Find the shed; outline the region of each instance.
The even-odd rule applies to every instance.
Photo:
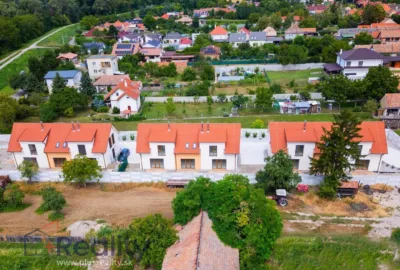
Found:
[[[357,181],[349,181],[347,182],[341,182],[341,186],[337,188],[337,195],[340,197],[354,197],[357,193],[358,192],[359,184]]]

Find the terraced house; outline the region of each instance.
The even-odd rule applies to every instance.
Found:
[[[79,154],[97,160],[99,165],[103,168],[114,162],[119,151],[118,140],[118,134],[115,128],[109,123],[86,123],[82,124],[78,123],[15,123],[13,126],[11,136],[8,147],[8,152],[11,152],[16,166],[18,166],[25,160],[29,160],[37,164],[40,169],[50,169],[62,167],[65,161],[69,160]]]
[[[138,124],[138,131],[136,151],[140,156],[140,167],[144,170],[196,170],[207,171],[212,170],[233,171],[237,170],[240,151],[240,142],[241,124],[187,124],[185,123],[173,124],[156,123],[158,124]]]

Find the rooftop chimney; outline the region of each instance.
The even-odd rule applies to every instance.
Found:
[[[72,127],[72,131],[75,132],[75,129],[73,121],[71,121]]]
[[[208,122],[207,120],[207,132],[210,132],[209,120]]]
[[[170,122],[168,120],[168,131],[170,131]]]
[[[203,126],[203,121],[201,121],[201,133],[205,132],[204,131]]]
[[[307,127],[307,120],[304,121],[303,131],[305,132]]]
[[[41,131],[45,130],[44,129],[44,126],[42,122],[43,121],[40,121]]]
[[[77,124],[77,131],[80,131],[80,125],[78,121],[76,122]]]

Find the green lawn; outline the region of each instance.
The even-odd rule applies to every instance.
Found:
[[[63,45],[68,43],[76,33],[76,30],[80,29],[79,28],[79,24],[73,24],[75,25],[71,25],[60,31],[42,41],[37,45],[41,46],[54,47],[59,47]]]
[[[87,260],[93,260],[93,256],[90,255],[86,256],[65,256],[62,250],[62,256],[55,254],[49,255],[49,254],[43,243],[35,244],[27,243],[27,255],[24,254],[24,243],[0,243],[0,269],[35,269],[39,270],[50,269],[87,269],[87,267],[82,267],[67,265],[60,265],[60,262],[65,262],[72,261],[77,262]],[[29,254],[34,254],[34,252],[38,252],[39,255],[28,255]],[[52,244],[55,246],[57,244]]]
[[[5,86],[5,87],[0,90],[0,93],[3,94],[10,95],[14,94],[14,90],[8,85]]]
[[[395,131],[399,136],[400,134],[400,128],[399,130],[395,130]]]
[[[7,88],[5,88],[8,84],[9,77],[22,71],[28,72],[28,59],[31,57],[38,57],[44,54],[44,52],[50,49],[33,49],[26,52],[8,65],[0,71],[0,90],[1,88],[0,93],[3,93],[3,91],[6,93],[11,91]]]
[[[289,71],[267,71],[267,74],[271,81],[271,83],[276,83],[281,84],[282,87],[286,90],[290,90],[289,86],[288,85],[293,79],[296,85],[292,88],[303,88],[308,82],[309,77],[319,77],[320,73],[323,69],[311,69],[311,70]]]
[[[284,236],[278,239],[268,268],[272,270],[295,270],[299,269],[310,270],[315,269],[334,270],[339,269],[346,270],[361,269],[365,270],[386,269],[399,269],[399,264],[395,265],[393,261],[393,254],[384,253],[387,251],[393,251],[389,243],[369,240],[365,237],[361,236],[339,236],[323,237],[322,236]],[[384,265],[388,267],[379,267],[379,265]]]

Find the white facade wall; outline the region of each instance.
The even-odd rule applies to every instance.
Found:
[[[265,41],[249,41],[249,44],[251,47],[262,46],[265,44],[267,44],[267,42]]]
[[[141,165],[143,170],[153,169],[151,167],[150,159],[163,159],[164,161],[164,170],[176,170],[175,157],[174,151],[175,147],[175,143],[149,143],[150,147],[150,153],[148,154],[141,154],[142,163]],[[158,145],[162,145],[165,146],[165,156],[159,156],[158,153]]]
[[[338,56],[337,59],[336,63],[342,67],[344,68],[343,73],[345,75],[350,79],[363,79],[367,74],[369,70],[367,67],[374,67],[378,66],[383,65],[383,60],[379,59],[375,59],[369,60],[370,59],[362,60],[364,59],[356,60],[351,60],[347,61]],[[360,62],[361,60],[362,62],[362,66],[359,66]],[[350,65],[347,64],[350,63]]]
[[[161,62],[161,57],[159,56],[147,56],[145,57],[146,61],[147,62],[155,62],[153,63]]]
[[[200,154],[201,164],[201,170],[212,170],[212,160],[215,159],[226,159],[226,170],[232,170],[232,171],[237,169],[237,155],[233,154],[225,154],[225,143],[200,143],[199,147],[201,155]],[[217,156],[210,156],[209,149],[210,146],[217,146]]]
[[[110,164],[117,161],[116,160],[121,150],[119,140],[118,131],[112,126],[109,136],[109,139],[113,134],[115,143],[110,147],[110,145],[111,144],[107,143],[107,149],[105,154],[104,155],[104,159],[106,163],[105,166],[106,167]],[[115,159],[113,156],[112,152],[113,148],[115,153]]]
[[[128,96],[127,95],[118,100],[118,99],[124,92],[121,90],[117,90],[116,92],[111,95],[110,99],[112,108],[115,107],[119,108],[121,112],[125,110],[128,110],[130,105],[130,110],[133,112],[138,112],[140,108],[141,104],[140,97],[136,100]]]
[[[114,58],[92,58],[94,59],[89,58],[86,60],[88,69],[89,75],[92,78],[97,78],[103,75],[114,75],[117,71],[118,73],[118,58],[116,57]],[[103,62],[107,62],[111,63],[109,68],[102,67],[101,63]]]
[[[36,158],[38,165],[38,167],[42,169],[46,169],[50,168],[47,156],[44,151],[45,145],[45,143],[41,142],[20,142],[21,148],[22,146],[22,151],[20,152],[15,152],[13,153],[16,163],[17,166],[21,165],[25,157],[26,158]],[[35,145],[37,153],[37,155],[31,155],[31,153],[29,149],[29,144],[31,144]]]
[[[216,41],[221,40],[227,40],[228,38],[228,34],[223,34],[225,35],[212,35],[212,39],[215,41],[218,40]]]
[[[289,157],[290,156],[292,160],[297,159],[299,160],[299,170],[303,170],[305,171],[309,170],[310,166],[310,157],[313,157],[314,153],[315,145],[315,143],[305,142],[297,142],[299,143],[293,142],[289,142],[291,143],[287,143]],[[296,145],[304,145],[304,151],[302,156],[297,156],[295,155],[295,151]]]
[[[79,88],[82,75],[81,71],[80,73],[79,71],[75,76],[74,78],[70,78],[66,80],[66,86],[68,87]],[[53,79],[46,79],[46,84],[50,94],[52,93]]]
[[[296,36],[301,35],[303,34],[285,34],[285,39],[288,40],[292,40],[296,38]]]

